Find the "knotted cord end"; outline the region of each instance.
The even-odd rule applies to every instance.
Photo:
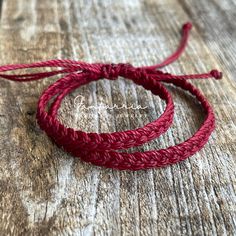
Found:
[[[186,22],[183,26],[183,28],[182,26],[183,31],[190,31],[192,28],[192,23],[188,22]]]
[[[217,80],[222,79],[223,73],[219,71],[214,69],[215,70],[210,71],[210,75],[216,79]]]

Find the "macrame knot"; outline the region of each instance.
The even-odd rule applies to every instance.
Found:
[[[134,68],[134,70],[132,70],[132,78],[138,80],[145,80],[148,76],[150,74],[156,74],[158,70],[147,69],[139,67],[138,68]]]
[[[126,63],[121,63],[117,64],[111,63],[113,64],[106,64],[102,65],[101,70],[101,77],[104,78],[111,80],[115,80],[119,77],[117,76],[126,76],[128,74],[128,70],[132,67],[130,64]]]

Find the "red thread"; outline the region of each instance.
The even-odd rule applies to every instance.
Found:
[[[73,155],[87,162],[100,166],[118,169],[137,170],[157,167],[161,167],[184,160],[201,149],[207,141],[215,125],[215,120],[213,111],[207,100],[196,87],[185,80],[190,79],[205,79],[211,77],[218,79],[222,78],[222,73],[214,69],[208,73],[201,74],[181,75],[173,75],[169,73],[165,73],[156,69],[167,65],[178,59],[186,46],[190,30],[192,26],[190,22],[183,25],[182,38],[179,46],[175,53],[174,53],[161,63],[152,66],[140,67],[135,67],[129,64],[118,64],[88,63],[70,60],[51,60],[43,62],[38,62],[30,64],[20,64],[0,66],[0,77],[10,80],[21,82],[37,80],[63,73],[66,75],[52,84],[44,91],[39,100],[36,117],[39,125],[57,145]],[[119,76],[128,79],[157,95],[166,102],[166,107],[164,113],[156,120],[144,126],[144,127],[126,131],[110,133],[88,133],[70,128],[67,128],[57,120],[57,112],[64,97],[73,90],[85,84],[105,78],[111,80],[117,79]],[[174,106],[171,96],[162,83],[170,83],[187,91],[194,95],[201,105],[205,113],[205,119],[202,125],[193,136],[180,144],[163,149],[144,152],[124,153],[115,151],[141,145],[151,140],[156,138],[166,131],[172,123],[174,112]],[[46,72],[10,75],[2,72],[28,68],[43,68],[45,67],[58,67],[62,69]],[[46,107],[51,99],[54,99],[47,112]]]

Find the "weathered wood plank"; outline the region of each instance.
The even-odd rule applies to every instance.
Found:
[[[147,65],[157,62],[171,53],[178,43],[181,24],[187,20],[192,20],[196,26],[193,30],[189,47],[179,61],[168,67],[169,72],[182,73],[207,71],[214,67],[224,70],[224,79],[219,82],[209,80],[196,82],[214,107],[217,118],[217,127],[209,142],[203,150],[184,162],[162,169],[134,172],[109,170],[93,166],[74,158],[55,147],[35,123],[35,112],[38,98],[41,92],[53,79],[25,84],[19,84],[0,80],[0,134],[1,218],[0,229],[1,235],[232,235],[236,234],[235,217],[236,188],[235,177],[235,131],[235,93],[236,87],[233,79],[234,71],[235,52],[234,44],[235,26],[231,23],[236,7],[232,0],[218,2],[211,0],[206,6],[204,1],[179,1],[174,0],[162,1],[99,1],[53,0],[49,1],[23,0],[3,0],[0,29],[0,63],[28,62],[53,58],[71,58],[88,61],[130,62],[136,65]],[[116,81],[100,81],[80,88],[65,98],[59,113],[60,120],[68,126],[86,131],[107,132],[137,128],[157,118],[164,109],[164,103],[150,93],[126,80],[120,79]],[[159,139],[134,150],[142,151],[166,147],[178,143],[191,136],[201,121],[200,108],[188,94],[170,87],[176,104],[176,112],[174,124],[170,130]],[[146,108],[137,110],[131,109],[83,110],[75,102],[78,95],[83,96],[85,106],[104,104],[108,106],[139,105]],[[209,3],[211,11],[207,9]]]

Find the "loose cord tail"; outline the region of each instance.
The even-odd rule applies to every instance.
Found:
[[[8,80],[22,82],[26,82],[38,80],[61,74],[79,73],[85,71],[93,72],[99,74],[104,66],[113,69],[110,64],[104,65],[106,64],[99,63],[89,64],[84,62],[69,60],[63,60],[58,59],[54,60],[50,60],[42,62],[37,62],[29,64],[16,64],[1,66],[0,67],[0,77]],[[161,81],[165,81],[171,79],[206,79],[212,77],[216,79],[222,78],[222,73],[215,69],[207,73],[200,74],[182,75],[175,75],[168,73],[160,73],[161,71],[155,69],[158,69],[168,65],[176,60],[180,57],[187,45],[192,24],[188,22],[183,25],[182,30],[182,37],[179,46],[176,51],[162,62],[151,66],[140,67],[141,69],[154,76],[157,80]],[[44,68],[56,68],[60,67],[62,69],[45,72],[34,73],[18,74],[13,74],[15,75],[1,73],[10,71],[23,69]]]
[[[160,74],[157,73],[156,75],[154,72],[153,76],[157,79],[155,80],[162,81],[166,81],[174,79],[192,80],[198,79],[202,79],[215,78],[217,80],[222,79],[223,73],[215,69],[207,73],[198,74],[180,75],[173,75],[168,73]]]
[[[156,69],[164,67],[172,63],[178,59],[184,51],[185,47],[186,48],[188,41],[191,29],[192,29],[192,24],[190,22],[186,22],[182,27],[182,36],[181,40],[179,44],[179,46],[175,52],[168,57],[162,62],[161,63],[150,66],[145,67],[143,68],[150,69]]]

